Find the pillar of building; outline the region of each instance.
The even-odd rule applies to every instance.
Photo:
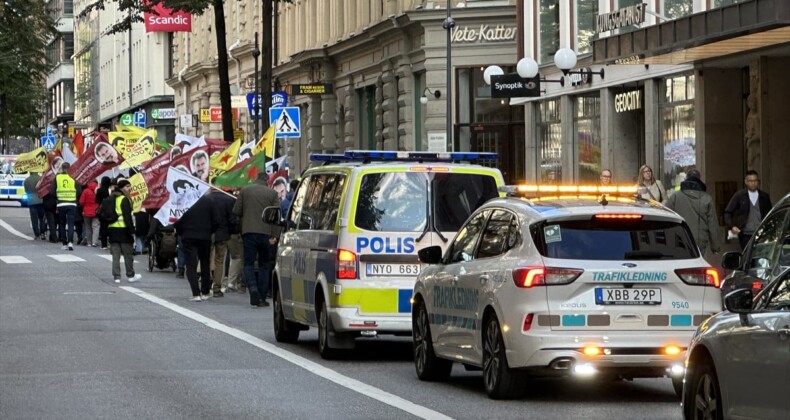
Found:
[[[342,140],[343,142],[343,149],[354,147],[355,119],[355,106],[353,84],[353,80],[350,80],[349,86],[346,90],[343,103],[344,113],[344,123]]]
[[[318,96],[310,96],[309,104],[307,108],[307,118],[308,136],[309,142],[308,147],[311,153],[319,153],[324,152],[321,140],[322,133],[321,120],[321,98]]]
[[[322,138],[321,142],[323,150],[330,152],[334,152],[338,147],[337,124],[337,100],[336,93],[333,91],[332,93],[321,95],[321,112]],[[332,62],[327,61],[322,64],[323,83],[333,83],[335,76],[335,67]]]
[[[399,111],[397,114],[397,126],[399,142],[399,149],[410,150],[415,150],[414,137],[414,123],[413,119],[414,113],[413,107],[414,101],[414,94],[413,90],[414,82],[410,64],[405,58],[401,60],[397,69],[397,85],[398,97],[397,102]]]
[[[562,176],[560,181],[566,183],[574,183],[577,176],[577,168],[575,144],[576,131],[574,127],[574,108],[573,103],[574,97],[567,95],[562,95],[560,99],[561,133],[561,154],[560,159],[562,170]]]
[[[537,123],[536,106],[538,105],[534,102],[527,102],[524,107],[525,119],[525,163],[526,173],[523,174],[526,181],[536,183],[539,179],[539,161],[538,157],[539,149],[538,141],[535,128]],[[500,159],[507,158],[500,156]],[[516,179],[520,178],[517,175]]]
[[[384,132],[383,104],[384,98],[384,81],[382,75],[376,78],[375,89],[375,103],[374,107],[375,121],[375,135],[374,133],[376,149],[380,150],[384,150],[383,146]],[[363,138],[362,144],[366,143]]]
[[[645,100],[643,101],[645,120],[645,161],[653,168],[657,171],[661,167],[662,145],[660,122],[660,117],[659,79],[646,79],[644,82],[644,90]],[[640,162],[636,168],[640,167],[645,162]],[[630,181],[630,177],[626,179],[621,179],[621,181]],[[609,109],[615,109],[611,106]]]
[[[381,115],[382,121],[381,126],[381,138],[383,150],[398,150],[398,92],[397,79],[392,61],[387,61],[382,65],[381,90],[382,97],[381,108]]]

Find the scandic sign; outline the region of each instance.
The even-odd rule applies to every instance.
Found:
[[[192,21],[190,13],[179,11],[173,11],[172,9],[166,8],[160,3],[153,6],[152,9],[157,13],[144,13],[144,16],[146,32],[191,32],[191,27]]]

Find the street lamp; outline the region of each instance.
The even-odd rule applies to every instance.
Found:
[[[563,73],[565,75],[573,74],[586,75],[590,77],[594,74],[598,75],[604,80],[604,70],[602,69],[596,72],[589,68],[584,69],[577,71],[570,70],[577,64],[577,57],[575,52],[569,48],[562,48],[557,50],[554,56],[554,60],[555,64]]]
[[[258,41],[258,32],[255,32],[254,37],[254,47],[252,53],[254,60],[254,91],[253,108],[255,111],[253,116],[254,120],[254,139],[256,142],[259,138],[259,120],[261,119],[260,112],[259,95],[258,58],[261,54]]]
[[[446,54],[447,58],[446,69],[446,88],[447,92],[446,115],[446,130],[447,136],[450,146],[450,151],[454,153],[454,146],[452,126],[452,90],[452,71],[451,40],[452,29],[455,27],[455,21],[451,16],[451,0],[447,0],[446,8],[447,14],[442,26],[447,32],[446,39]]]

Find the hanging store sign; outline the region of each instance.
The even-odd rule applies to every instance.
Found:
[[[191,32],[192,18],[190,13],[181,11],[175,11],[169,8],[164,7],[160,2],[151,7],[153,13],[144,13],[145,28],[146,32]]]
[[[615,109],[617,113],[632,111],[642,109],[642,102],[641,91],[637,90],[625,92],[615,95],[614,99]]]
[[[645,12],[647,8],[647,3],[641,3],[611,11],[613,12],[598,15],[597,18],[596,33],[606,32],[628,26],[644,24],[645,18]]]
[[[291,96],[296,95],[314,95],[333,94],[333,84],[294,84],[286,86],[286,90],[287,94]]]
[[[517,28],[503,25],[490,26],[490,25],[483,24],[473,27],[467,26],[457,27],[452,30],[451,39],[452,43],[478,43],[497,42],[514,41],[516,38]]]
[[[536,97],[540,96],[540,75],[530,79],[521,78],[516,72],[511,74],[497,75],[491,76],[491,97],[496,98],[531,97]]]

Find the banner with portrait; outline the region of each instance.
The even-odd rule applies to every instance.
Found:
[[[131,184],[131,189],[129,196],[132,206],[132,212],[135,213],[142,211],[142,204],[148,194],[148,188],[144,178],[141,173],[137,173],[127,179]]]
[[[36,187],[37,194],[42,198],[49,194],[53,182],[55,177],[61,170],[62,165],[64,162],[59,150],[57,150],[48,155],[48,167],[43,173]]]
[[[44,147],[40,147],[30,152],[18,155],[14,168],[14,173],[18,173],[18,174],[31,172],[40,173],[44,172],[48,166],[48,153]]]
[[[167,172],[165,184],[168,195],[165,201],[158,212],[154,215],[165,227],[178,221],[183,214],[187,212],[192,205],[204,194],[211,188],[209,184],[185,172],[181,169],[170,167]]]
[[[128,155],[124,155],[125,161],[120,166],[120,168],[125,169],[136,167],[153,158],[156,154],[156,145],[157,131],[153,129],[148,131],[137,139],[133,145]]]
[[[167,191],[164,186],[167,175],[167,169],[171,167],[182,170],[185,173],[191,174],[203,182],[207,182],[209,173],[209,146],[203,146],[189,151],[185,153],[173,154],[166,153],[167,157],[158,156],[147,163],[143,168],[141,172],[148,186],[148,195],[141,207],[148,209],[161,207],[167,199]]]
[[[123,162],[124,159],[118,151],[107,141],[107,137],[103,134],[97,134],[96,138],[91,145],[75,163],[70,166],[69,174],[79,185],[85,185],[109,169],[116,167]]]

